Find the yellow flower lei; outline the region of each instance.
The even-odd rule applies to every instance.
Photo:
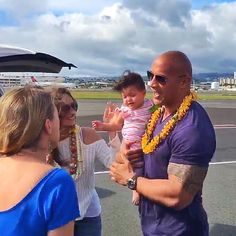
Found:
[[[193,92],[191,92],[190,95],[186,96],[178,109],[171,119],[167,122],[163,128],[160,133],[153,138],[151,140],[151,137],[155,128],[155,126],[162,113],[162,109],[161,107],[156,110],[152,115],[149,121],[147,126],[146,131],[143,135],[141,145],[142,143],[142,149],[145,154],[149,154],[153,152],[158,146],[170,133],[173,130],[177,123],[179,121],[183,118],[188,111],[191,104],[193,100],[196,100],[196,94]]]

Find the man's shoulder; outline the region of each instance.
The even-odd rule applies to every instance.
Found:
[[[194,101],[190,107],[190,108],[185,117],[186,122],[192,122],[192,125],[204,122],[206,124],[210,124],[208,125],[212,126],[212,124],[209,116],[207,112],[203,106],[199,103],[195,101]]]
[[[215,136],[213,125],[207,112],[202,106],[202,105],[197,102],[194,101],[191,106],[184,118],[179,122],[174,130],[174,133],[179,132],[187,134],[188,133],[192,134],[194,132],[196,136],[197,134],[201,135],[204,133],[212,134],[212,136]]]
[[[198,102],[197,101],[193,101],[190,107],[189,111],[192,112],[190,111],[195,112],[196,112],[200,114],[203,114],[201,113],[206,114],[207,114],[207,112],[203,106]]]

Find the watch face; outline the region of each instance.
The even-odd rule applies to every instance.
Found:
[[[136,186],[136,181],[132,179],[129,179],[128,182],[127,187],[128,185],[128,188],[132,189],[130,190],[135,190]]]

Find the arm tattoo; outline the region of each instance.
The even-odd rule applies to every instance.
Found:
[[[168,168],[168,175],[174,175],[177,179],[183,186],[183,187],[187,192],[193,196],[199,191],[202,189],[204,179],[205,179],[207,172],[208,168],[206,167],[202,167],[195,165],[178,164],[174,163],[169,163]]]

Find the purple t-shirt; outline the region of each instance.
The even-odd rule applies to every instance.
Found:
[[[167,179],[168,176],[167,171],[169,162],[181,164],[195,165],[204,167],[208,167],[210,161],[215,151],[216,145],[215,134],[213,126],[206,112],[198,102],[193,102],[186,116],[180,121],[179,121],[174,129],[170,134],[158,147],[153,153],[144,156],[145,163],[144,172],[144,176],[149,179]],[[146,236],[186,236],[201,236],[208,235],[208,225],[206,213],[202,206],[201,191],[195,197],[190,205],[184,209],[179,211],[164,206],[154,202],[142,196],[139,208],[143,233]],[[154,133],[154,135],[158,134],[166,123],[171,117],[171,116],[162,121],[158,121]]]

